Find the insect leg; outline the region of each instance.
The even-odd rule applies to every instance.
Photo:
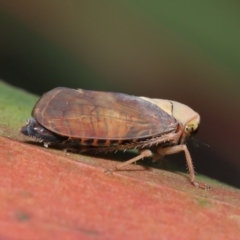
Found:
[[[122,163],[117,165],[116,166],[113,170],[112,168],[111,171],[116,171],[124,167],[125,166],[135,162],[144,158],[144,157],[148,157],[152,156],[152,152],[148,149],[142,149],[140,150],[139,151],[139,155]]]
[[[196,187],[205,189],[209,189],[209,188],[206,184],[200,183],[195,180],[195,174],[192,159],[190,155],[189,151],[186,145],[184,144],[180,145],[179,145],[162,148],[158,148],[157,151],[161,156],[174,154],[179,152],[184,151],[188,167],[190,176],[190,180],[192,184]]]

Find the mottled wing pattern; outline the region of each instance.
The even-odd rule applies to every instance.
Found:
[[[171,132],[176,130],[176,120],[154,104],[151,103],[137,97],[119,93],[82,90],[77,90],[59,87],[48,92],[42,96],[36,104],[32,112],[32,116],[42,125],[46,128],[60,135],[75,138],[111,139],[121,140],[145,138]]]

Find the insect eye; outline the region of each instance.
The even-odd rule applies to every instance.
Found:
[[[199,122],[195,121],[192,121],[188,123],[185,128],[185,132],[186,132],[191,136],[195,135],[198,131],[199,129]]]

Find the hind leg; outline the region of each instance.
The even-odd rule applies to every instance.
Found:
[[[145,157],[150,157],[152,156],[152,152],[148,149],[142,149],[140,150],[139,151],[139,155],[137,155],[137,156],[126,161],[120,164],[117,164],[116,167],[110,170],[107,170],[111,172],[119,170],[128,165],[144,158]]]

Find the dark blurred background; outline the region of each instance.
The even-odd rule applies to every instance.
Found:
[[[210,147],[201,144],[196,148],[189,144],[197,171],[235,186],[240,187],[240,164],[239,153],[240,133],[239,126],[240,116],[239,112],[240,68],[240,2],[223,0],[215,1],[160,1],[123,0],[117,1],[108,0],[66,1],[60,0],[56,1],[38,0],[7,1],[0,0],[0,79],[39,95],[57,86],[121,92],[149,97],[170,99],[185,103],[200,113],[202,118],[201,127],[197,137],[201,141],[210,145]]]

